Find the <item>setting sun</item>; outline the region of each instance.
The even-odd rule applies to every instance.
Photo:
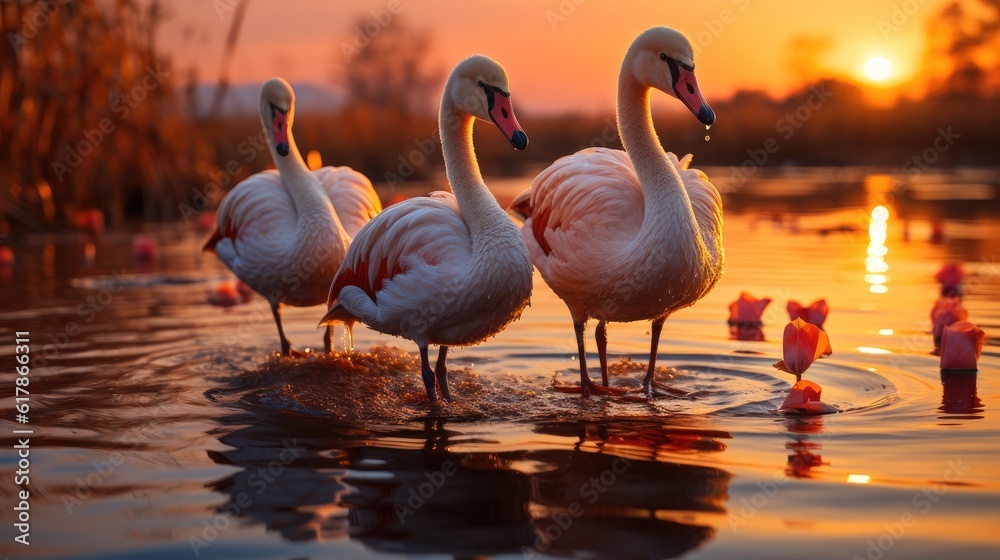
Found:
[[[863,69],[865,76],[871,80],[876,81],[882,81],[888,78],[893,73],[893,67],[890,61],[883,57],[879,56],[875,56],[868,59],[865,63]]]

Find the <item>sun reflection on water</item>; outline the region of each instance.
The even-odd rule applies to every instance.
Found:
[[[889,212],[885,206],[879,205],[873,208],[871,212],[871,219],[869,225],[869,236],[870,240],[865,261],[866,271],[865,280],[869,285],[870,293],[882,294],[888,292],[888,284],[889,277],[884,273],[888,271],[888,265],[884,258],[888,251],[886,246],[887,232],[887,224]]]

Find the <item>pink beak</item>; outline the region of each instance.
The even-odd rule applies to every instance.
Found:
[[[287,111],[283,111],[271,104],[272,114],[272,118],[271,127],[276,150],[280,156],[287,156],[289,152],[288,131],[288,118]]]

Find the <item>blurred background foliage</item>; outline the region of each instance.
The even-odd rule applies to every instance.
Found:
[[[208,108],[198,107],[198,79],[194,72],[173,66],[168,51],[155,43],[156,31],[169,14],[159,1],[48,0],[44,2],[0,1],[0,199],[3,230],[52,231],[79,225],[81,209],[101,211],[111,228],[133,223],[191,218],[184,209],[199,211],[217,205],[223,192],[253,172],[272,166],[264,153],[248,159],[238,146],[261,131],[257,116],[219,111],[231,87],[227,66],[238,46],[244,1],[231,20],[223,64]],[[704,130],[690,126],[691,117],[680,113],[658,114],[656,120],[668,150],[695,153],[697,165],[739,166],[770,146],[763,167],[865,165],[902,173],[904,164],[934,142],[941,122],[962,136],[962,150],[944,151],[935,166],[1000,164],[997,140],[1000,117],[1000,0],[978,0],[948,3],[927,27],[928,45],[921,74],[926,82],[921,92],[886,105],[872,102],[858,86],[833,76],[803,75],[801,88],[781,100],[754,90],[737,91],[727,99],[710,99],[719,118],[706,143]],[[432,34],[399,21],[377,36],[334,76],[345,100],[330,109],[299,113],[294,129],[302,151],[316,150],[324,162],[355,167],[377,184],[407,179],[439,181],[443,167],[436,129],[436,108],[447,69],[431,57]],[[532,144],[526,153],[515,153],[498,134],[477,132],[477,153],[487,175],[523,175],[578,149],[596,144],[619,148],[612,114],[534,114],[518,111]],[[808,111],[809,126],[794,125]],[[815,110],[818,92],[824,92],[821,110]],[[807,59],[810,45],[799,45]]]

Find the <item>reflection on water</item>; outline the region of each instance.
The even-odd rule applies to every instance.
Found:
[[[983,403],[977,393],[977,372],[942,372],[940,376],[943,390],[941,402],[940,411],[945,414],[941,419],[982,419],[984,411]]]
[[[307,422],[287,431],[280,424],[247,426],[219,438],[231,450],[209,453],[214,462],[240,469],[207,485],[228,498],[216,508],[217,525],[253,521],[291,541],[328,540],[350,537],[377,551],[451,555],[457,558],[510,553],[633,558],[661,558],[678,556],[712,539],[714,528],[691,520],[693,513],[725,514],[730,473],[718,468],[656,460],[657,453],[667,448],[724,450],[716,438],[732,436],[720,432],[672,429],[654,421],[641,422],[637,438],[625,425],[582,423],[546,423],[535,431],[554,435],[577,434],[580,440],[571,448],[455,452],[450,449],[464,438],[444,421],[425,421],[423,428],[380,433]],[[256,420],[245,415],[226,419],[224,423]]]
[[[1000,252],[1000,220],[982,199],[972,204],[925,199],[936,191],[915,181],[904,190],[839,175],[793,200],[785,186],[805,179],[792,173],[769,187],[775,197],[729,196],[726,222],[727,274],[699,304],[675,314],[664,332],[658,374],[688,398],[583,400],[552,391],[551,384],[578,376],[575,345],[564,306],[536,276],[532,305],[508,330],[481,346],[455,350],[449,373],[459,402],[428,407],[408,343],[357,328],[356,353],[296,360],[266,358],[275,348],[270,311],[261,299],[223,310],[207,304],[212,287],[230,273],[198,251],[202,235],[179,227],[157,233],[160,250],[141,273],[132,259],[130,237],[112,233],[99,240],[53,237],[14,238],[15,263],[1,270],[0,342],[23,330],[32,332],[31,482],[33,555],[40,558],[249,560],[431,555],[455,557],[704,558],[799,557],[806,539],[821,558],[864,556],[869,540],[879,541],[885,521],[918,514],[920,527],[892,544],[895,558],[990,557],[1000,543],[994,528],[1000,482],[997,416],[988,402],[1000,393],[1000,278],[990,256]],[[780,358],[786,302],[826,298],[834,309],[825,326],[836,353],[808,371],[837,413],[816,417],[783,417],[777,412],[791,381],[771,366]],[[963,304],[988,335],[978,375],[940,373],[926,316],[938,293],[933,276],[943,262],[961,261],[971,276]],[[609,353],[613,385],[636,389],[649,344],[646,324],[615,325]],[[759,341],[730,341],[725,324],[728,304],[743,291],[776,300],[763,315]],[[317,347],[319,308],[292,308],[285,319],[289,337]],[[914,511],[913,496],[944,476],[950,460],[966,474],[926,512]],[[0,462],[8,473],[15,462],[10,418],[0,420]],[[0,509],[0,541],[13,539],[13,516],[7,505]],[[18,489],[0,484],[0,503],[9,504]],[[931,244],[935,221],[944,222],[942,243]],[[510,180],[508,196],[525,188],[525,182]],[[10,392],[0,396],[0,408],[14,408]],[[12,345],[0,343],[0,355],[12,357]],[[0,383],[10,387],[10,370],[3,370]],[[885,296],[870,288],[892,286]]]

